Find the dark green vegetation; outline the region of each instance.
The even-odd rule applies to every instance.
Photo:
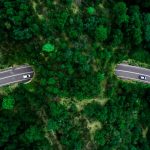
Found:
[[[1,88],[0,93],[1,104],[0,115],[0,149],[9,150],[110,150],[150,150],[150,86],[139,83],[130,83],[117,80],[113,71],[116,64],[122,60],[133,59],[145,63],[150,64],[150,14],[149,10],[150,4],[150,0],[127,0],[123,2],[116,0],[43,0],[0,0],[0,68],[6,68],[14,64],[18,65],[27,63],[33,66],[36,72],[36,76],[32,82],[26,85],[13,86]]]

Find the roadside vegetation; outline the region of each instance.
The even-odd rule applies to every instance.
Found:
[[[29,64],[34,67],[35,73],[35,78],[30,84],[22,84],[4,87],[0,89],[0,149],[11,150],[31,149],[36,150],[150,150],[150,85],[141,83],[129,82],[118,80],[114,73],[115,65],[125,60],[140,64],[140,63],[150,66],[150,17],[149,8],[150,4],[149,0],[122,0],[124,1],[116,0],[51,0],[0,0],[0,68],[3,69],[15,65]]]

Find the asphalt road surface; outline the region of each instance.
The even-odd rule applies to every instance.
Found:
[[[118,64],[116,68],[115,72],[117,76],[123,79],[132,80],[138,81],[146,83],[150,83],[150,69],[143,68],[141,67],[133,66],[125,64]],[[139,75],[142,75],[146,77],[146,79],[144,80],[139,79]]]
[[[24,83],[29,82],[32,78],[34,74],[34,72],[31,66],[25,65],[21,65],[23,66],[13,67],[5,70],[1,70],[0,73],[0,87],[7,85],[9,85],[15,83]],[[23,75],[30,75],[30,77],[24,78],[23,79]]]

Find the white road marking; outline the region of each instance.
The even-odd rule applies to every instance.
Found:
[[[19,82],[22,81],[24,81],[28,79],[24,79],[22,80],[17,80],[13,82],[8,82],[4,84],[0,84],[0,87],[6,85]]]
[[[12,69],[17,70],[25,68],[32,68],[29,66],[21,66],[23,67],[19,67],[17,68],[13,67],[9,69],[5,70],[4,71],[0,70],[0,74],[3,73],[12,71],[14,70]]]
[[[129,67],[141,69],[150,71],[150,69],[145,68],[141,67],[135,66],[124,64],[118,64],[117,67],[118,65],[123,66],[128,66]]]
[[[15,76],[19,76],[20,75],[33,73],[33,71],[31,72],[26,72],[19,74],[15,74],[11,76],[4,77],[4,78],[0,78],[0,80],[6,79],[6,78],[10,78]]]
[[[118,77],[128,79],[134,80],[147,83],[150,83],[150,82],[143,80],[141,80],[133,78],[126,77],[122,76],[118,76]]]
[[[133,72],[122,70],[117,70],[115,71],[122,72],[128,72],[133,74],[137,74],[147,76],[145,77],[150,77],[149,75],[139,73],[135,72]]]
[[[15,67],[17,68],[13,67],[16,71],[17,70],[25,68],[31,68],[31,66],[24,66],[20,67]]]
[[[11,69],[9,69],[2,71],[1,69],[0,74],[3,73],[7,72],[12,71],[12,67]]]

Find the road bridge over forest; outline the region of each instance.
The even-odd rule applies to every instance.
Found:
[[[34,72],[31,66],[27,65],[22,65],[22,66],[7,68],[9,69],[1,70],[0,73],[0,87],[16,83],[27,83],[27,82],[31,81],[32,77],[33,79]]]
[[[115,72],[117,76],[123,79],[132,80],[139,81],[145,83],[149,83],[150,85],[150,69],[147,69],[142,67],[134,66],[126,64],[121,63],[123,64],[118,64],[116,68]],[[141,77],[145,77],[145,80],[144,78],[142,79]]]

